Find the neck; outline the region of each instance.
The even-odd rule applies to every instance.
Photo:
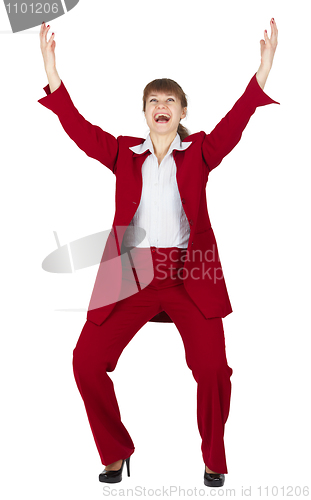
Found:
[[[172,142],[173,142],[176,136],[177,130],[166,135],[162,135],[154,134],[151,130],[150,133],[150,137],[153,144],[154,150],[154,152],[157,158],[161,161],[164,157],[168,151]]]

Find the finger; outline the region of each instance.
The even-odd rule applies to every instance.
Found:
[[[273,22],[271,22],[272,29],[272,33],[271,38],[276,39],[277,39],[278,34],[278,30],[274,20],[273,18]]]
[[[273,33],[277,33],[278,30],[276,24],[274,20],[272,19],[270,23],[271,25],[272,34]]]
[[[272,18],[271,23],[272,26],[275,31],[277,31],[277,26],[274,18]]]
[[[44,33],[45,28],[45,24],[44,21],[41,25],[40,32],[40,37],[42,37]]]
[[[47,27],[46,25],[45,32],[45,42],[48,43],[47,40],[47,34],[50,28],[49,24]]]
[[[267,30],[265,30],[264,33],[265,42],[268,43],[270,42],[270,40],[267,33]]]
[[[277,28],[275,24],[275,23],[274,19],[272,23],[271,22],[272,29],[271,40],[273,43],[277,43],[278,32]]]
[[[55,32],[54,34],[53,32],[48,42],[48,44],[52,44],[53,41],[55,36]]]

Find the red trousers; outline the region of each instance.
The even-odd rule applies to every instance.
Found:
[[[218,317],[206,319],[187,293],[183,283],[182,272],[184,249],[151,247],[154,267],[154,277],[150,284],[138,292],[119,301],[103,324],[99,326],[89,321],[85,323],[73,353],[73,368],[75,380],[84,403],[93,436],[103,465],[107,465],[130,456],[135,450],[133,442],[127,430],[122,422],[113,384],[107,373],[113,371],[124,348],[147,321],[163,310],[167,312],[179,331],[184,345],[186,362],[197,383],[197,420],[199,432],[202,440],[201,449],[204,463],[213,471],[219,473],[227,473],[227,468],[224,444],[224,428],[229,414],[232,370],[227,363],[225,342],[222,318]],[[163,253],[168,257],[167,262],[159,264],[163,259]]]

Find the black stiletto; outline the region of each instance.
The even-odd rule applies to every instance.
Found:
[[[204,475],[204,483],[206,486],[213,487],[218,487],[223,486],[225,479],[225,475],[223,474],[219,474],[207,473],[205,468]]]
[[[99,476],[99,480],[100,482],[113,483],[121,482],[122,478],[122,472],[124,465],[125,461],[126,462],[127,468],[127,472],[128,478],[130,475],[130,457],[126,458],[128,459],[123,459],[121,468],[118,470],[107,470],[109,471],[104,470]]]

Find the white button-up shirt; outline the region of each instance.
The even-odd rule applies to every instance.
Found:
[[[177,134],[167,153],[159,165],[158,160],[154,153],[153,145],[149,133],[146,139],[142,144],[130,148],[134,153],[141,154],[149,149],[151,153],[146,159],[142,166],[142,177],[143,183],[140,203],[135,214],[130,223],[131,229],[125,232],[124,241],[125,246],[147,247],[151,246],[167,248],[172,247],[187,248],[190,234],[190,228],[181,200],[178,188],[176,176],[177,169],[173,154],[173,150],[186,150],[192,142],[182,143],[180,136]],[[135,227],[143,228],[146,232],[146,238],[139,244],[138,233],[135,235]]]

